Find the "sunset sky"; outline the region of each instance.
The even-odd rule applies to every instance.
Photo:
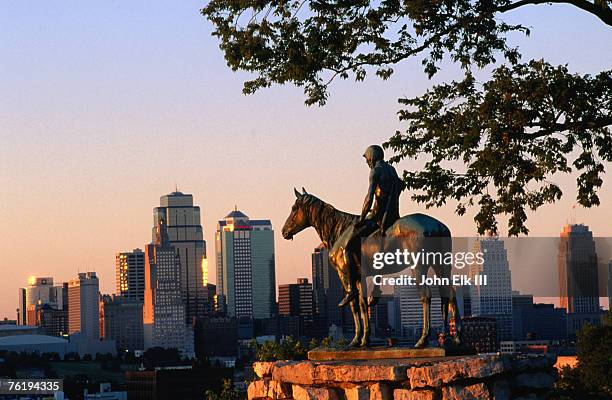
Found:
[[[397,119],[397,97],[420,95],[430,85],[460,76],[457,67],[447,64],[432,82],[422,73],[419,58],[402,63],[391,80],[384,82],[372,78],[358,85],[351,81],[338,82],[332,89],[329,104],[322,108],[304,106],[302,89],[289,86],[272,88],[250,96],[241,95],[241,84],[248,75],[233,73],[226,67],[216,39],[210,36],[211,26],[199,13],[203,1],[167,1],[41,2],[4,2],[0,7],[0,295],[0,317],[16,318],[17,288],[26,284],[29,275],[52,276],[57,282],[71,279],[78,271],[95,270],[100,276],[102,293],[114,292],[114,253],[143,246],[151,240],[152,209],[159,204],[159,197],[175,189],[192,194],[201,209],[210,266],[214,265],[214,234],[216,222],[235,206],[253,218],[270,218],[275,228],[277,284],[292,282],[299,276],[310,276],[310,252],[319,242],[313,230],[297,235],[292,243],[281,239],[280,230],[293,202],[293,187],[303,187],[345,211],[359,212],[367,186],[368,169],[361,155],[368,144],[381,143],[402,126]],[[595,73],[612,66],[612,31],[600,21],[569,6],[542,6],[526,7],[512,13],[507,22],[519,22],[532,27],[532,37],[511,36],[524,53],[524,59],[543,58],[554,64],[568,63],[572,72]],[[562,201],[531,214],[528,224],[532,236],[558,236],[576,198],[571,176],[556,178],[566,191]],[[590,210],[577,209],[577,221],[588,224],[596,236],[612,236],[612,182],[609,177],[600,193],[603,206]],[[471,236],[476,231],[472,216],[456,217],[451,206],[428,211],[443,220],[456,235]],[[425,210],[403,194],[402,213]]]

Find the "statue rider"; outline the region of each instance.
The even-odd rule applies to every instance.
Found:
[[[377,145],[370,145],[363,155],[370,169],[369,186],[363,205],[360,217],[355,225],[353,233],[345,248],[345,256],[349,266],[349,270],[352,275],[344,297],[340,303],[339,308],[349,304],[358,294],[354,285],[359,276],[359,268],[361,244],[361,239],[367,237],[378,230],[381,236],[385,236],[386,229],[399,219],[399,197],[401,192],[405,187],[403,181],[399,178],[395,168],[385,161],[383,149]]]

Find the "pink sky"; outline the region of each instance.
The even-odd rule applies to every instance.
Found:
[[[101,292],[114,292],[114,253],[143,246],[150,241],[153,207],[159,204],[159,196],[172,191],[176,183],[182,192],[191,193],[201,209],[210,267],[214,266],[214,233],[216,222],[235,206],[253,218],[270,218],[276,230],[277,284],[295,281],[298,276],[310,276],[310,252],[319,242],[312,230],[296,236],[293,242],[283,241],[279,232],[293,202],[293,187],[303,187],[345,211],[358,212],[365,194],[368,170],[360,155],[368,144],[384,142],[398,127],[396,98],[421,94],[432,82],[426,80],[416,59],[401,65],[391,81],[342,82],[334,86],[330,103],[324,108],[305,108],[301,91],[292,87],[273,88],[247,98],[240,93],[243,75],[231,73],[224,64],[215,40],[209,37],[210,26],[196,13],[200,2],[87,5],[71,2],[35,8],[12,3],[0,19],[0,60],[0,218],[0,317],[16,318],[17,288],[26,284],[29,275],[52,276],[57,282],[71,279],[78,271],[95,270],[101,278]],[[612,35],[593,20],[563,6],[547,21],[527,10],[520,16],[535,27],[531,38],[521,41],[527,58],[543,56],[556,63],[566,63],[579,72],[595,72],[611,64],[609,48]],[[566,197],[530,216],[528,223],[533,236],[557,236],[568,217],[576,194],[569,178],[560,178]],[[603,206],[586,211],[579,208],[576,219],[589,225],[596,236],[612,236],[612,186],[608,178],[600,194]],[[475,230],[471,216],[456,217],[451,206],[428,211],[443,220],[457,236],[471,236]],[[402,213],[425,211],[402,196]],[[436,79],[441,80],[456,76],[456,70],[450,68]],[[572,32],[560,29],[564,22],[582,28]]]

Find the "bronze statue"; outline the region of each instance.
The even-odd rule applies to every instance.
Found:
[[[362,271],[361,260],[356,254],[355,248],[348,249],[350,243],[368,233],[393,239],[401,239],[404,247],[409,251],[452,252],[449,229],[435,218],[419,213],[407,215],[398,219],[394,217],[395,213],[399,214],[397,205],[390,202],[397,202],[401,186],[396,182],[388,186],[381,185],[376,177],[372,178],[375,169],[371,166],[370,187],[362,215],[358,216],[340,211],[302,189],[302,194],[294,189],[296,200],[282,230],[282,234],[285,239],[290,239],[299,232],[309,227],[314,227],[324,246],[329,252],[330,262],[336,270],[348,298],[354,321],[355,335],[349,346],[368,346],[370,333],[368,308],[365,297],[365,282],[364,278],[369,271]],[[449,312],[455,318],[456,332],[452,342],[460,344],[461,325],[454,287],[448,286],[439,286],[445,332],[447,327]],[[431,289],[419,283],[418,287],[423,309],[423,328],[421,336],[414,347],[421,348],[427,344],[430,332]],[[429,268],[433,268],[436,275],[440,277],[450,277],[451,267],[441,262],[425,265],[418,265],[414,270],[417,276],[426,275]],[[377,273],[392,274],[405,270],[405,265],[396,265],[388,266]],[[368,205],[371,191],[374,195],[378,208],[376,212],[370,212]],[[377,221],[361,231],[361,226],[366,226],[368,218],[364,218],[364,212],[372,216],[371,221]],[[430,241],[425,238],[445,238],[449,240]],[[367,158],[368,164],[372,163],[378,156]],[[374,167],[383,159],[381,155],[374,163]],[[385,173],[391,178],[394,174],[387,169]],[[381,194],[380,199],[376,196],[377,190]],[[383,191],[387,191],[388,195],[383,196]],[[387,218],[391,218],[392,222],[387,223]]]
[[[361,239],[370,235],[378,230],[381,236],[385,236],[385,232],[393,223],[399,219],[399,196],[404,187],[403,183],[399,178],[395,169],[384,160],[383,149],[377,145],[372,145],[367,148],[363,155],[370,169],[368,192],[365,198],[360,216],[345,249],[345,259],[347,260],[349,273],[354,273],[359,270]],[[338,307],[342,307],[358,296],[357,291],[351,282],[355,279],[349,279],[349,286],[345,291],[345,295]],[[373,295],[368,303],[371,307],[379,297]]]

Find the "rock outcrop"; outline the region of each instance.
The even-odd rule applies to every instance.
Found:
[[[250,383],[248,390],[248,400],[342,400],[433,400],[476,399],[499,400],[527,399],[543,399],[556,380],[555,356],[545,354],[529,355],[512,355],[489,354],[481,355],[448,357],[351,361],[294,361],[258,362],[253,365],[258,379]]]

